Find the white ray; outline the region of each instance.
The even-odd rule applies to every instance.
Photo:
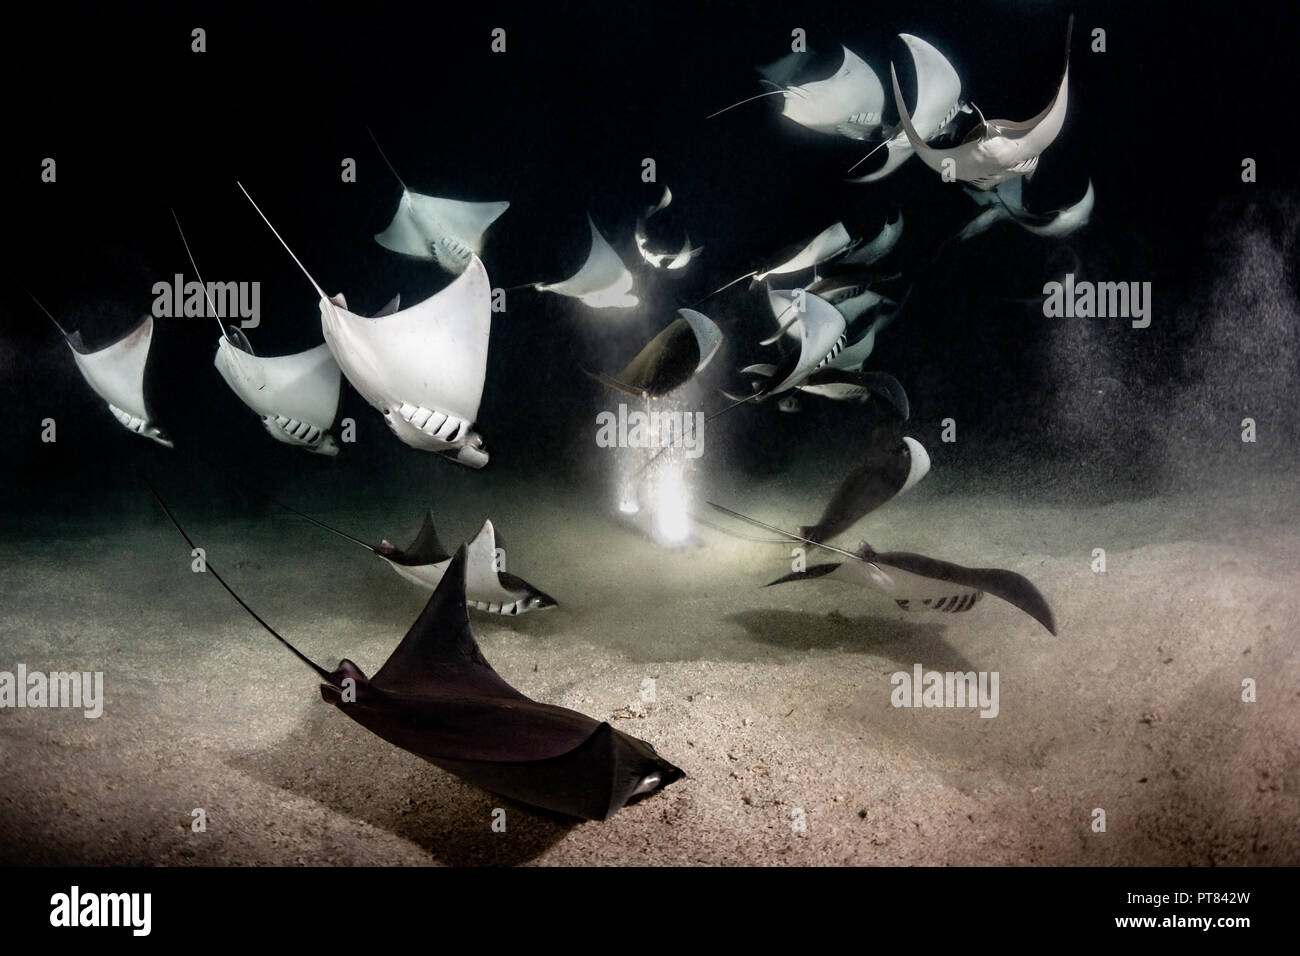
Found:
[[[840,135],[855,139],[864,139],[868,132],[880,125],[885,101],[884,89],[878,77],[868,64],[847,47],[843,47],[843,61],[834,75],[824,80],[787,87],[782,114],[802,126],[823,133]]]
[[[74,331],[66,340],[81,374],[90,386],[107,404],[114,417],[128,430],[149,438],[167,447],[173,447],[173,443],[153,419],[144,397],[144,375],[154,330],[154,321],[151,315],[145,317],[127,334],[112,344],[93,351],[86,349],[79,333]]]
[[[1069,68],[1067,63],[1055,97],[1040,114],[1024,122],[1005,120],[987,120],[980,114],[981,122],[960,145],[946,149],[937,149],[925,144],[925,138],[913,122],[903,101],[895,70],[891,64],[891,75],[896,103],[906,135],[917,154],[929,167],[942,174],[987,190],[1011,178],[1032,175],[1042,152],[1052,144],[1062,128],[1067,111]]]
[[[403,188],[396,212],[388,227],[374,237],[380,245],[391,251],[423,260],[435,260],[445,269],[455,274],[462,273],[472,257],[481,254],[484,234],[489,226],[509,208],[509,202],[470,202],[425,195]]]
[[[243,347],[242,334],[232,341],[237,329],[219,339],[214,364],[228,385],[246,405],[260,416],[268,433],[280,441],[326,455],[336,455],[339,447],[328,433],[337,412],[342,375],[326,343],[301,353],[272,357],[259,357]]]
[[[961,80],[945,56],[927,41],[909,34],[898,34],[908,48],[914,62],[917,85],[917,103],[911,114],[911,122],[921,140],[930,140],[952,121],[960,110]],[[914,149],[902,124],[883,145],[888,152],[885,164],[874,172],[850,181],[861,183],[877,181],[889,175],[913,155]]]
[[[533,288],[578,299],[592,308],[631,308],[639,304],[639,298],[631,293],[634,279],[617,253],[599,231],[588,214],[591,239],[590,251],[582,267],[570,278],[554,283],[536,283]]]

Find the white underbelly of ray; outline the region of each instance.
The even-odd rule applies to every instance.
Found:
[[[482,468],[490,461],[482,438],[470,428],[478,413],[485,382],[487,354],[491,328],[491,287],[485,268],[477,256],[471,256],[467,268],[448,285],[412,307],[387,309],[370,319],[350,312],[342,295],[328,296],[241,186],[237,184],[320,295],[321,324],[326,346],[342,373],[371,406],[380,411],[394,434],[410,447],[442,453],[471,468]],[[504,211],[508,203],[470,204],[419,196],[404,190],[401,211],[413,208],[413,201],[422,199],[436,212],[449,209],[481,224],[473,233],[477,243],[487,225]],[[391,227],[403,241],[415,232],[408,215],[397,215]],[[430,432],[427,427],[436,414],[443,417]],[[390,236],[386,233],[376,237],[383,245]]]
[[[498,571],[498,559],[504,556],[504,552],[498,552],[495,537],[495,531],[490,521],[485,522],[479,533],[467,544],[466,593],[469,600],[482,610],[505,614],[515,614],[529,595],[503,586]]]
[[[1014,178],[1032,174],[1038,165],[1039,156],[1035,155],[1020,162],[1005,167],[999,158],[990,159],[980,156],[975,157],[974,168],[982,171],[969,179],[970,183],[980,189],[987,190]],[[962,173],[959,165],[958,174]]]
[[[421,565],[405,565],[390,561],[388,562],[399,576],[420,586],[431,590],[435,589],[441,581],[450,562],[450,558],[440,562]]]
[[[861,400],[865,401],[868,394],[866,387],[845,383],[833,383],[822,385],[799,385],[800,391],[838,401]]]
[[[485,231],[509,206],[508,202],[469,202],[413,193],[404,188],[392,221],[384,231],[374,236],[377,242],[391,251],[421,259],[435,259],[442,268],[459,275],[481,251]]]
[[[268,433],[276,440],[326,455],[336,455],[339,447],[327,433],[337,411],[341,374],[327,346],[323,344],[301,353],[274,357],[258,357],[236,344],[224,335],[219,342],[213,364],[234,393],[258,415]]]
[[[985,594],[981,590],[919,575],[886,565],[860,561],[850,561],[842,564],[829,577],[873,589],[892,599],[904,610],[921,611],[961,612],[970,610]]]
[[[971,610],[977,602],[983,598],[985,592],[968,589],[960,589],[955,592],[950,591],[943,596],[935,598],[906,598],[894,599],[901,609],[909,611],[931,611],[960,613]]]
[[[469,265],[453,283],[419,304],[376,319],[366,319],[349,312],[341,299],[321,301],[322,327],[327,344],[347,379],[379,411],[395,436],[410,447],[445,454],[470,467],[481,468],[489,461],[482,437],[472,429],[483,391],[490,324],[489,281],[480,261],[472,257]]]
[[[529,594],[503,587],[496,572],[496,551],[494,533],[483,531],[470,542],[467,554],[466,585],[466,600],[468,605],[485,612],[515,617],[528,609]],[[452,559],[447,559],[439,562],[419,565],[409,565],[387,560],[391,567],[403,578],[430,590],[437,589]]]
[[[869,331],[851,345],[828,357],[827,363],[833,368],[851,371],[861,368],[874,349],[875,335],[874,329]]]
[[[65,338],[78,368],[88,385],[105,403],[118,422],[130,431],[171,447],[171,441],[152,420],[144,394],[144,377],[154,326],[152,316],[146,316],[133,330],[113,344],[94,351],[85,351],[71,339]]]

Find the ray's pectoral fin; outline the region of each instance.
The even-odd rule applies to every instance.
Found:
[[[860,376],[864,387],[873,395],[885,401],[892,406],[904,421],[908,420],[910,416],[910,406],[906,392],[900,382],[892,375],[882,372],[863,372]]]
[[[468,605],[478,610],[500,615],[513,616],[557,606],[556,600],[521,578],[503,571],[504,547],[490,521],[485,521],[478,535],[468,544],[466,598]],[[439,539],[430,513],[426,512],[422,527],[411,545],[404,549],[398,549],[385,541],[373,549],[402,577],[428,589],[437,589],[445,578],[451,558]]]
[[[468,695],[517,700],[528,699],[499,676],[482,655],[471,628],[465,589],[469,547],[463,544],[453,558],[428,604],[385,663],[369,682],[374,686],[389,693],[425,693],[434,685]]]
[[[923,446],[914,439],[906,436],[894,443],[872,449],[860,465],[847,475],[833,494],[816,525],[801,529],[801,533],[814,540],[824,540],[840,533],[897,495],[907,491],[928,473],[931,461]]]
[[[930,579],[950,582],[959,586],[989,593],[1011,604],[1032,617],[1055,636],[1057,632],[1054,616],[1045,598],[1032,582],[1022,575],[1006,569],[970,568],[912,553],[895,552],[878,554],[876,558],[881,565],[895,568]]]
[[[555,606],[557,602],[519,577],[506,574],[498,558],[504,558],[504,546],[497,539],[494,526],[490,520],[486,520],[479,533],[468,545],[467,600],[475,609],[510,616]]]
[[[126,429],[168,447],[173,447],[172,441],[155,419],[144,395],[144,378],[154,331],[154,321],[152,315],[146,315],[128,333],[109,345],[93,351],[87,348],[77,331],[65,337],[77,366],[87,383],[105,402],[114,418]]]
[[[639,298],[632,293],[634,279],[617,253],[601,233],[588,214],[591,242],[587,259],[579,270],[569,278],[555,283],[536,283],[533,288],[574,298],[593,308],[632,308],[639,304]]]
[[[801,572],[792,572],[770,582],[763,586],[770,587],[779,584],[795,581],[808,580],[828,576],[841,566],[837,563],[824,564],[811,566]]]
[[[440,540],[430,511],[426,511],[421,527],[411,545],[402,552],[406,558],[416,563],[432,563],[448,560],[451,556]]]

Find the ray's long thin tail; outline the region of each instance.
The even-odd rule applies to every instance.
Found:
[[[68,333],[54,317],[32,293],[28,292],[28,294],[39,308],[54,325],[63,336],[65,340],[69,338]]]
[[[855,171],[858,167],[891,141],[897,137],[897,134],[889,137],[878,144],[868,153],[861,158],[846,170],[846,175]]]
[[[369,126],[367,124],[365,128],[381,157],[390,170],[401,185],[404,191],[409,192],[409,189],[395,167],[388,158],[377,138]]]
[[[174,208],[170,210],[175,221],[186,252],[192,267],[203,291],[205,298],[214,317],[218,323],[222,338],[227,340],[228,334],[223,322],[215,307],[206,285],[203,281],[195,259],[191,251],[177,215]]]
[[[786,88],[781,88],[754,95],[732,104],[705,117],[706,121],[720,115],[740,106],[759,99],[788,92]]]
[[[687,513],[693,522],[735,539],[765,544],[787,544],[787,539],[762,537],[742,533],[725,527],[721,524],[710,520],[698,513],[692,511]]]
[[[695,308],[714,296],[747,278],[753,278],[757,276],[757,270],[755,270],[732,280],[685,307],[686,308]]]
[[[329,299],[323,289],[306,268],[249,194],[240,181],[235,182],[258,214],[303,273],[322,299]]]
[[[784,535],[788,538],[816,546],[856,560],[864,560],[861,556],[854,553],[789,531],[745,515],[710,501],[705,501],[709,506],[723,513],[767,530]]]
[[[206,569],[242,608],[262,627],[323,679],[329,680],[329,672],[314,662],[274,629],[243,600],[217,571],[213,565],[205,561]],[[143,480],[150,492],[169,520],[193,551],[197,547],[148,479],[142,476]]]

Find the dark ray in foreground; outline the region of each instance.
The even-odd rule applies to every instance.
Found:
[[[252,617],[319,676],[321,697],[377,736],[483,788],[531,805],[585,819],[606,820],[620,809],[684,777],[683,771],[659,757],[651,745],[576,711],[531,700],[506,683],[484,659],[471,629],[465,597],[467,547],[461,546],[426,607],[388,660],[371,678],[347,658],[331,673],[307,657],[259,617],[208,563],[207,570]],[[150,491],[191,549],[196,546],[150,484]]]

